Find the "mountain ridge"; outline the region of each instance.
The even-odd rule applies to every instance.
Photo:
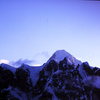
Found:
[[[63,50],[59,50],[61,51],[56,51],[53,55],[46,63],[39,67],[34,67],[24,64],[17,68],[13,68],[13,67],[6,64],[0,64],[0,99],[8,100],[99,100],[100,96],[100,69],[96,67],[91,67],[87,62],[83,62],[76,64],[74,63],[79,62],[77,59],[67,52]],[[72,60],[70,59],[74,59],[74,61]]]

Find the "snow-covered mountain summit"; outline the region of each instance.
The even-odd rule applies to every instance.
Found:
[[[72,64],[77,65],[79,64],[80,66],[82,63],[82,62],[78,60],[73,56],[71,54],[64,50],[59,50],[57,51],[52,55],[48,61],[49,62],[52,60],[56,61],[58,63],[64,59],[65,57],[67,59],[68,63],[72,65]]]
[[[13,67],[6,64],[0,64],[0,100],[24,100],[100,100],[100,69],[95,67],[96,68],[92,68],[87,62],[84,62],[84,63],[78,60],[70,54],[64,50],[57,50],[46,63],[39,67],[31,66],[24,64],[23,64],[18,68],[13,68]]]

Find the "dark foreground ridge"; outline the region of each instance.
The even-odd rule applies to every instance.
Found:
[[[5,64],[1,64],[0,67],[0,100],[100,100],[100,69],[96,67],[92,67],[86,62],[83,63],[79,61],[71,55],[63,50],[64,51],[59,51],[55,53],[54,54],[43,66],[38,67],[34,67],[23,64],[21,67],[17,68],[15,68],[11,66]]]

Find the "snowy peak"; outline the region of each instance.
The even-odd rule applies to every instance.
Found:
[[[23,64],[18,68],[14,68],[11,66],[4,64],[0,64],[0,98],[2,98],[2,100],[100,100],[100,69],[98,68],[91,68],[91,66],[86,62],[82,63],[70,54],[64,50],[59,50],[57,51],[56,51],[48,61],[48,62],[44,64],[45,65],[39,67],[31,66],[24,64]],[[73,66],[76,65],[79,64],[78,66]]]
[[[70,62],[71,66],[72,64],[77,65],[79,64],[80,66],[81,62],[81,61],[78,60],[69,53],[64,50],[60,50],[56,51],[48,61],[49,62],[52,60],[56,61],[58,63],[64,59],[65,57],[67,60],[69,64]]]

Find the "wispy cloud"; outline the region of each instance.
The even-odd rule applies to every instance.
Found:
[[[45,51],[40,53],[42,54],[40,55],[42,55],[47,58],[50,57],[49,53]]]
[[[18,61],[14,61],[10,62],[11,65],[17,67],[22,66],[20,65],[25,64],[32,65],[35,61],[35,60],[23,59],[19,59]]]
[[[34,57],[36,61],[36,64],[38,64],[42,65],[43,63],[47,63],[46,62],[49,58],[50,56],[48,52],[46,51],[42,51],[44,52],[36,53],[38,54],[34,55],[33,59]]]
[[[40,66],[45,63],[46,63],[46,62],[49,58],[50,56],[48,52],[44,51],[43,52],[37,53],[37,54],[33,56],[33,60],[25,59],[20,59],[16,61],[10,61],[5,59],[1,59],[0,61],[0,65],[2,63],[8,64],[12,66],[17,67],[22,66],[20,65],[25,64],[33,66]]]
[[[50,57],[49,53],[47,51],[43,51],[43,52],[38,53],[35,55],[33,56],[37,57],[41,57],[41,56],[46,58]]]

